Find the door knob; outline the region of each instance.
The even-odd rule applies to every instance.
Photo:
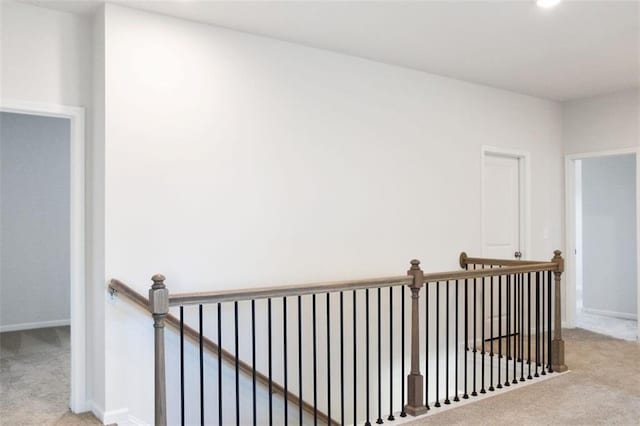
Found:
[[[516,251],[514,254],[515,258],[519,260],[522,256],[522,253],[520,251]]]

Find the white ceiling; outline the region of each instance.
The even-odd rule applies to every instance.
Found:
[[[640,68],[640,1],[565,1],[555,8],[547,10],[538,8],[533,0],[509,1],[437,1],[421,2],[399,1],[376,2],[358,1],[211,2],[183,0],[175,1],[148,1],[116,0],[129,6],[352,55],[550,99],[565,100],[589,96],[639,86]],[[82,13],[91,13],[99,1],[63,1],[27,0],[38,5]]]

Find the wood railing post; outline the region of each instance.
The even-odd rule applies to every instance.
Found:
[[[561,286],[561,276],[564,269],[564,259],[562,258],[560,250],[555,250],[552,262],[557,263],[557,268],[554,272],[554,282],[555,286],[554,293],[554,333],[551,350],[551,366],[554,372],[563,372],[568,369],[565,363],[564,342],[562,339],[562,309]]]
[[[420,333],[419,326],[419,293],[424,283],[424,274],[420,267],[420,262],[417,260],[411,260],[411,268],[407,271],[408,275],[413,277],[413,281],[409,286],[411,293],[412,300],[411,315],[411,368],[410,373],[407,378],[407,404],[404,411],[412,416],[416,416],[425,413],[427,409],[424,404],[423,392],[424,384],[424,380],[420,370],[420,350],[419,337]]]
[[[155,413],[154,424],[157,426],[166,426],[167,422],[166,411],[166,390],[165,367],[165,350],[164,337],[165,319],[169,311],[169,293],[164,283],[165,279],[163,275],[157,274],[152,277],[153,284],[149,292],[149,309],[152,314],[154,322],[154,360],[155,380],[154,397]]]

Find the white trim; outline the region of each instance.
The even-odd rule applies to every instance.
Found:
[[[35,329],[55,327],[66,326],[70,326],[70,319],[63,319],[61,320],[55,320],[36,322],[24,323],[9,325],[4,325],[0,326],[0,333],[18,331],[30,330]]]
[[[632,320],[637,320],[638,316],[635,314],[605,310],[586,308],[582,307],[582,312],[590,314],[616,318]]]
[[[484,193],[484,183],[485,173],[484,158],[488,154],[519,159],[520,187],[520,249],[523,253],[523,259],[531,258],[531,216],[530,212],[531,200],[530,152],[484,145],[481,148],[481,244],[482,256],[486,255],[484,251],[486,236],[485,238],[484,219],[483,219],[485,198]]]
[[[33,115],[64,118],[69,119],[71,128],[70,153],[70,225],[70,285],[71,359],[71,380],[70,405],[71,411],[77,413],[87,411],[88,407],[86,392],[86,313],[85,268],[86,262],[85,251],[85,108],[62,105],[37,103],[6,99],[0,99],[0,111]]]
[[[565,260],[566,286],[565,305],[567,326],[572,328],[576,327],[576,290],[575,231],[575,161],[590,158],[632,154],[636,154],[636,208],[637,234],[636,239],[638,243],[636,256],[640,259],[640,147],[631,147],[629,148],[571,154],[565,155],[565,241],[566,251]],[[640,261],[637,272],[638,292],[637,308],[638,312],[636,318],[640,318]],[[640,336],[640,323],[639,321],[637,335]]]

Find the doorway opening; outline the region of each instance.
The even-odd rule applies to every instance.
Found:
[[[1,417],[8,423],[24,421],[26,417],[37,423],[54,423],[65,418],[70,410],[74,413],[87,411],[86,380],[84,212],[84,110],[80,108],[2,100],[0,106],[0,228],[2,243],[0,250],[0,353],[4,367],[0,377],[3,390]]]
[[[568,159],[567,173],[571,173],[571,191],[567,192],[570,203],[568,229],[570,236],[568,240],[572,246],[570,273],[572,279],[567,292],[571,325],[628,340],[636,340],[638,335],[638,278],[637,153],[630,151],[577,156]]]

